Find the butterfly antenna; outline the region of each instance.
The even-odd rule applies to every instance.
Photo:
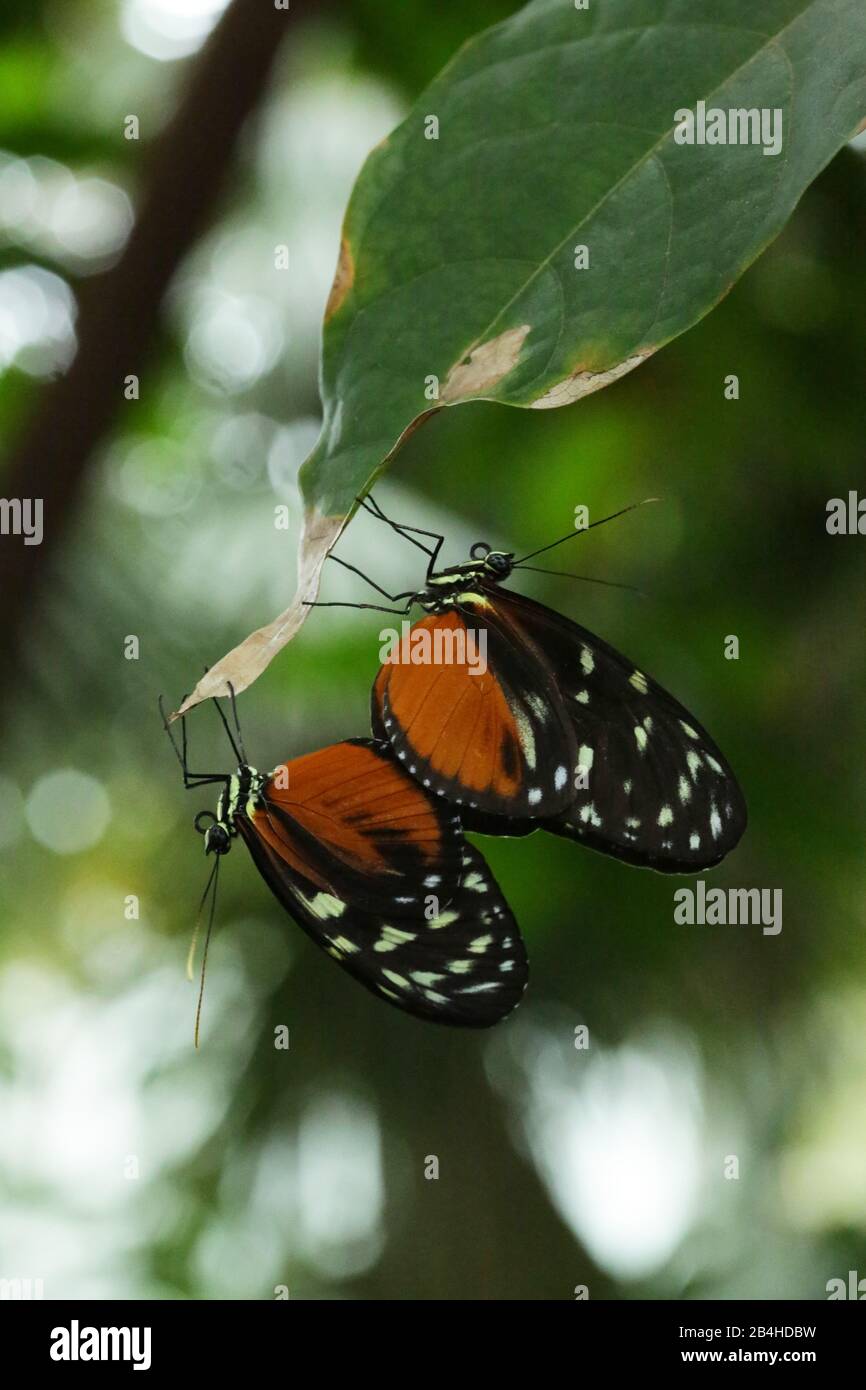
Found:
[[[528,554],[515,562],[515,565],[522,565],[524,561],[546,552],[581,534],[585,531],[606,523],[642,506],[661,500],[652,496],[640,502],[623,508],[585,527],[570,532],[559,539]]]
[[[532,572],[559,577],[565,577],[630,591],[647,598],[646,592],[634,586],[628,584],[567,572],[556,571],[533,566],[520,564],[513,567],[517,569],[524,569]]]
[[[198,907],[186,964],[186,977],[191,983],[193,976],[194,958],[198,940],[203,909],[209,892],[211,888],[220,857],[216,856],[204,890],[201,897]]]
[[[202,959],[199,990],[196,1009],[194,1029],[194,1048],[199,1049],[201,1019],[208,952],[214,920],[217,896],[220,856],[217,855],[200,903],[187,962],[187,977],[193,979],[192,969],[203,909],[212,886],[209,916]]]

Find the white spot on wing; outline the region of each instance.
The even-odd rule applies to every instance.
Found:
[[[424,989],[423,993],[430,1002],[437,1004],[446,1004],[449,1002],[447,997],[431,989]]]
[[[518,737],[525,761],[530,770],[534,770],[536,766],[536,748],[535,739],[531,723],[522,709],[517,708],[513,712],[518,731]]]
[[[308,898],[301,893],[297,894],[316,918],[321,921],[339,917],[343,914],[346,908],[345,902],[338,898],[325,892],[320,892]]]
[[[459,919],[459,913],[452,909],[447,909],[439,914],[435,917],[427,922],[427,926],[431,929],[438,929],[446,927]]]
[[[415,939],[416,933],[408,932],[390,925],[384,925],[378,941],[374,943],[373,950],[380,953],[393,951],[400,946]]]
[[[409,988],[409,981],[404,977],[387,969],[383,969],[383,975],[392,983],[401,988]]]

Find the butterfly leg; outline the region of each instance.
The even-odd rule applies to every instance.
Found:
[[[401,599],[409,596],[410,591],[396,595],[392,595],[372,580],[357,567],[343,560],[332,553],[327,557],[359,576],[369,585],[379,593],[390,601],[395,602]]]
[[[235,688],[231,682],[227,682],[238,744],[244,764],[248,765],[248,760],[245,749],[237,709]]]
[[[184,715],[181,720],[182,741],[180,749],[172,732],[165,713],[163,699],[161,695],[158,702],[162,722],[182,771],[185,789],[189,789],[199,786],[216,783],[226,784],[229,780],[224,774],[197,772],[191,772],[188,766],[186,719]]]
[[[235,739],[227,719],[220,705],[219,698],[214,697],[213,702],[230,744],[234,755],[239,765],[247,762],[245,754]],[[230,697],[234,703],[234,688],[227,682]],[[235,709],[235,720],[237,723],[237,715]]]
[[[428,555],[432,555],[430,550],[420,542],[414,539],[410,532],[427,537],[438,542],[437,551],[443,542],[444,538],[433,532],[420,528],[393,521],[384,513],[370,493],[366,499],[358,499],[361,506],[377,519],[382,521],[411,543]]]
[[[394,596],[395,600],[405,597],[409,600],[403,609],[389,608],[381,605],[366,603],[357,603],[330,601],[321,602],[317,601],[303,601],[303,606],[314,607],[339,607],[363,610],[373,610],[402,616],[406,616],[410,611],[414,603],[415,593]]]
[[[430,556],[428,565],[426,578],[428,582],[433,574],[439,554],[444,543],[444,537],[441,536],[437,538],[436,544]]]

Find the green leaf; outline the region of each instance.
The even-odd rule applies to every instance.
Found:
[[[621,375],[704,315],[782,227],[805,189],[866,115],[866,7],[861,0],[680,0],[662,5],[640,0],[593,0],[581,11],[570,0],[539,0],[469,43],[421,97],[402,126],[368,158],[355,187],[346,216],[341,263],[325,326],[322,368],[324,432],[302,475],[306,500],[325,514],[344,513],[409,426],[435,403],[425,397],[425,379],[438,377],[441,405],[482,398],[535,407],[567,403]],[[677,144],[675,113],[702,100],[713,108],[778,108],[782,114],[782,152],[765,155],[763,145]],[[589,269],[575,270],[575,245],[588,246]],[[427,115],[438,118],[438,139],[424,138]]]
[[[538,0],[468,43],[420,97],[404,123],[366,159],[346,214],[338,270],[325,317],[321,382],[324,412],[322,435],[300,474],[309,525],[301,556],[305,598],[314,597],[323,556],[362,494],[405,436],[432,410],[479,398],[538,409],[567,404],[618,379],[707,313],[783,226],[804,190],[866,117],[866,4],[861,0],[672,0],[592,0],[581,10],[570,0]],[[763,143],[683,143],[683,110],[725,112],[766,111]],[[297,604],[253,638],[234,674],[249,684],[246,658],[273,654],[304,618]],[[781,120],[781,149],[771,154],[774,119]],[[221,665],[210,676],[228,680]]]

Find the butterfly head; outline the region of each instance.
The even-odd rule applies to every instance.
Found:
[[[228,823],[218,814],[208,811],[202,811],[194,818],[194,825],[197,832],[204,836],[205,854],[215,853],[220,856],[228,852],[231,846],[232,831]],[[221,806],[223,798],[219,800]]]
[[[472,561],[480,561],[488,577],[494,581],[498,582],[508,578],[514,566],[514,554],[494,550],[484,542],[477,542],[471,547],[470,554]]]

